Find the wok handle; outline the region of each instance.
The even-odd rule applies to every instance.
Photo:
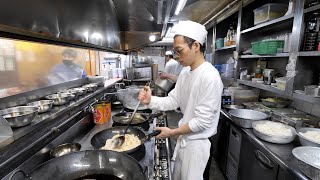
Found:
[[[150,121],[155,118],[163,115],[163,114],[161,111],[160,113],[150,114],[148,120],[149,118],[149,122]]]
[[[21,172],[25,178],[31,177],[23,171],[24,170],[18,169],[14,171],[13,171],[11,175],[9,176],[8,180],[12,180],[15,175],[19,172]]]
[[[150,139],[151,137],[159,135],[161,132],[160,130],[156,130],[151,133],[147,135],[147,139]]]

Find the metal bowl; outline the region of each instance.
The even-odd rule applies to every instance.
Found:
[[[47,99],[55,101],[52,103],[55,105],[63,105],[69,102],[71,98],[72,97],[68,94],[62,93],[58,94],[55,94],[46,96],[46,100]]]
[[[38,107],[30,106],[18,106],[20,107],[16,107],[5,109],[0,111],[0,114],[7,120],[11,127],[15,128],[25,126],[31,123],[34,119],[38,113],[39,108]]]
[[[223,108],[227,110],[227,111],[235,109],[244,109],[244,107],[243,106],[235,105],[223,105]]]
[[[29,106],[34,106],[39,108],[39,111],[37,112],[42,113],[49,111],[52,107],[54,102],[52,101],[54,100],[39,100],[41,101],[37,101],[26,104]]]
[[[316,147],[303,146],[301,147],[293,148],[292,153],[297,160],[298,161],[298,165],[301,171],[310,178],[313,179],[317,180],[320,179],[320,148]]]
[[[87,89],[82,87],[77,87],[79,88],[73,88],[69,90],[74,90],[78,92],[79,96],[84,95],[87,91]]]
[[[264,120],[268,118],[269,116],[265,113],[257,111],[246,109],[233,109],[235,110],[230,110],[229,113],[231,115],[232,119],[233,122],[237,125],[244,128],[252,128],[252,122],[255,121],[260,120]]]
[[[99,86],[95,83],[90,83],[92,84],[88,84],[83,86],[82,87],[86,88],[88,92],[94,92],[98,87]]]
[[[311,140],[306,138],[299,133],[304,133],[308,131],[316,131],[320,132],[320,129],[316,128],[298,128],[296,131],[297,134],[299,138],[300,144],[303,146],[309,146],[320,147],[320,144],[315,142]]]
[[[266,99],[261,99],[263,105],[264,105],[271,108],[284,108],[290,105],[291,102],[289,100],[277,98],[273,98],[275,99],[274,103],[273,101],[269,101]],[[278,99],[280,100],[277,100]]]
[[[62,144],[55,147],[50,151],[50,156],[54,158],[57,157],[65,155],[70,153],[79,151],[81,149],[81,145],[78,143],[64,143],[66,144]]]
[[[69,89],[70,90],[65,90],[57,93],[64,93],[71,94],[71,99],[75,99],[78,98],[79,94],[79,92],[75,90]]]
[[[286,144],[291,142],[295,139],[296,135],[296,132],[294,128],[292,127],[279,122],[272,122],[278,124],[280,125],[278,126],[284,126],[289,129],[291,130],[291,136],[284,136],[274,135],[266,134],[262,132],[261,132],[257,129],[257,125],[266,123],[267,122],[271,122],[267,120],[262,120],[264,121],[258,121],[252,122],[253,131],[255,135],[259,138],[268,142],[279,144]]]

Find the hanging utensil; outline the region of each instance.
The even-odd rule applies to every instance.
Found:
[[[125,135],[133,119],[135,114],[138,109],[139,106],[141,102],[141,99],[136,106],[130,118],[128,125],[127,125],[125,130],[122,135],[119,135],[119,136],[112,139],[112,144],[113,148],[117,148],[121,146],[122,146],[123,142],[124,144],[125,139]],[[148,82],[144,88],[145,91],[147,91],[147,88],[145,88],[151,84],[149,83]]]

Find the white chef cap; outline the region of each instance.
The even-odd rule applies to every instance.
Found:
[[[176,30],[175,35],[180,35],[185,36],[197,41],[202,45],[203,45],[206,39],[207,34],[207,30],[206,30],[205,26],[195,22],[191,21],[180,21],[177,25],[177,26]]]
[[[166,51],[165,54],[166,56],[173,55],[172,51]]]

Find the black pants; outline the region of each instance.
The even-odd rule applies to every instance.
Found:
[[[205,180],[209,180],[209,176],[210,168],[213,156],[213,149],[214,151],[213,147],[213,143],[212,138],[214,137],[210,137],[209,140],[211,144],[210,150],[210,154],[209,159],[206,166],[203,176],[203,179]]]

